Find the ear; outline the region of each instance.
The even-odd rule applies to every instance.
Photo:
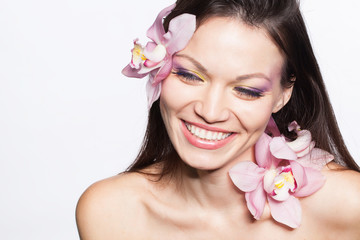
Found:
[[[272,112],[275,113],[277,112],[285,106],[288,102],[289,101],[292,94],[293,88],[293,84],[291,87],[287,88],[283,88],[282,92],[279,97],[274,107]]]

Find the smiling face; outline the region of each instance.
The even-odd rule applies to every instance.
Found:
[[[280,82],[284,59],[280,51],[261,28],[250,27],[235,19],[217,17],[209,19],[199,27],[185,49],[177,53],[173,58],[173,69],[171,74],[163,81],[160,102],[161,114],[170,139],[181,159],[189,165],[197,169],[208,170],[218,169],[227,165],[232,166],[236,161],[251,160],[253,146],[264,131],[271,114],[279,110],[288,100],[291,94],[291,89],[282,89]]]

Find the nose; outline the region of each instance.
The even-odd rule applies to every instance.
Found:
[[[227,104],[226,97],[221,88],[214,86],[207,90],[204,90],[203,94],[199,96],[198,100],[195,104],[195,113],[202,118],[205,122],[210,123],[223,122],[228,119],[230,115],[230,111]]]

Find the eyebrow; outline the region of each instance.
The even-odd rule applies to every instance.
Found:
[[[239,81],[255,78],[262,78],[271,82],[271,80],[269,77],[262,73],[253,73],[251,74],[247,74],[236,77],[236,80]],[[195,66],[197,68],[202,72],[206,74],[207,73],[208,73],[207,69],[197,61],[193,58],[187,55],[183,54],[176,54],[173,56],[178,57],[185,58],[192,62]]]
[[[203,66],[197,61],[193,58],[187,55],[181,54],[175,54],[175,57],[180,57],[185,58],[192,62],[195,66],[197,68],[201,71],[205,73],[206,74],[208,72],[206,68]]]
[[[262,73],[254,73],[252,74],[247,74],[236,77],[238,78],[235,79],[239,81],[253,78],[262,78],[271,82],[271,79],[269,77]]]

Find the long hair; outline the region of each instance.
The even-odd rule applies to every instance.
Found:
[[[288,103],[279,111],[273,115],[281,133],[290,138],[295,137],[286,129],[289,123],[296,120],[302,128],[310,130],[317,147],[327,151],[334,155],[336,162],[351,169],[359,171],[359,167],[350,154],[344,142],[338,126],[324,83],[317,61],[314,55],[303,18],[299,9],[299,3],[295,0],[177,0],[176,6],[163,22],[166,30],[171,19],[183,13],[190,13],[196,16],[198,26],[211,17],[226,17],[233,18],[253,27],[265,29],[273,41],[284,54],[285,62],[282,75],[281,83],[284,88],[293,87],[292,95]],[[127,170],[131,172],[141,170],[155,163],[163,163],[159,173],[160,178],[167,174],[174,174],[177,170],[181,161],[178,156],[168,136],[160,112],[158,99],[150,109],[147,128],[142,147],[135,161]]]

